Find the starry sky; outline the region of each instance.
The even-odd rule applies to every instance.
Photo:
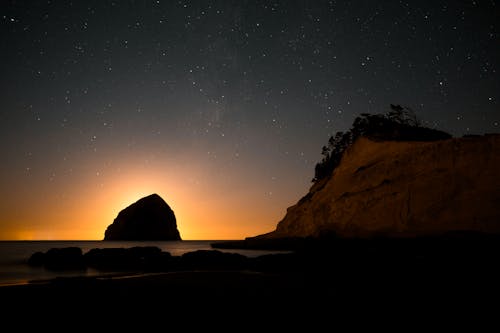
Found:
[[[347,130],[357,114],[387,112],[391,103],[411,107],[426,126],[440,128],[456,136],[499,132],[500,5],[495,1],[125,1],[11,1],[0,3],[0,216],[0,239],[103,239],[105,229],[122,208],[151,193],[159,193],[174,210],[182,239],[239,239],[271,231],[289,207],[307,193],[323,145],[334,132]]]

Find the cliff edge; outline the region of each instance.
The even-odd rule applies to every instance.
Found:
[[[346,237],[397,236],[412,236],[431,235],[457,231],[468,231],[492,233],[500,233],[500,211],[497,206],[500,201],[500,134],[457,138],[430,142],[402,141],[374,141],[361,136],[345,151],[340,162],[331,175],[313,185],[308,194],[287,210],[286,216],[279,222],[275,231],[255,237],[254,239],[268,239],[294,237],[316,237],[325,233]]]

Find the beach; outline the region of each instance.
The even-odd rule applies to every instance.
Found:
[[[0,287],[4,318],[17,321],[19,317],[36,319],[38,323],[45,325],[68,321],[89,327],[111,326],[116,328],[145,327],[151,328],[174,323],[186,329],[195,328],[244,331],[268,328],[290,329],[305,328],[309,331],[322,331],[325,325],[349,325],[352,329],[366,325],[397,328],[401,320],[412,327],[424,328],[436,323],[448,329],[459,321],[474,322],[474,329],[484,325],[495,326],[500,295],[500,274],[497,269],[498,245],[497,239],[459,240],[441,240],[432,243],[428,240],[417,243],[413,240],[399,241],[338,241],[334,247],[255,257],[242,266],[224,261],[227,265],[215,264],[214,258],[228,258],[215,252],[197,252],[198,258],[213,258],[207,261],[191,261],[192,265],[160,271],[142,271],[102,274],[98,276],[83,276],[61,277],[24,284]]]
[[[101,327],[154,329],[166,325],[180,325],[187,330],[196,328],[238,331],[258,330],[274,328],[287,329],[307,328],[311,332],[323,331],[326,325],[356,328],[362,327],[401,328],[400,323],[406,322],[405,327],[424,328],[428,325],[444,325],[450,329],[459,319],[467,321],[485,317],[473,327],[486,325],[496,317],[496,302],[499,296],[498,289],[489,289],[494,281],[481,279],[486,275],[478,274],[475,279],[432,271],[418,276],[408,276],[406,272],[369,272],[362,270],[352,270],[347,272],[331,275],[292,273],[262,273],[243,271],[191,271],[140,275],[123,278],[70,278],[56,279],[49,282],[0,288],[1,303],[10,305],[3,313],[7,319],[23,317],[38,320],[38,325],[55,325],[63,328],[69,322],[80,327]]]
[[[7,318],[16,318],[20,316],[46,320],[51,317],[53,321],[71,322],[94,326],[110,325],[116,328],[130,328],[130,325],[137,325],[143,328],[157,328],[168,323],[188,329],[194,327],[202,327],[206,329],[227,329],[237,324],[246,328],[283,322],[280,326],[287,327],[288,316],[296,318],[294,322],[299,323],[313,314],[319,315],[325,301],[329,299],[328,294],[322,293],[323,303],[319,303],[318,293],[306,288],[304,276],[292,274],[278,274],[243,271],[187,271],[165,273],[145,274],[115,278],[95,278],[91,277],[54,279],[46,282],[0,288],[0,294],[3,304],[11,304],[4,312]]]

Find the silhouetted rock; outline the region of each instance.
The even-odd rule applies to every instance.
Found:
[[[166,270],[169,266],[171,255],[167,252],[162,252],[160,248],[151,246],[149,247],[115,248],[92,249],[84,255],[85,262],[87,266],[102,270],[145,270],[149,271],[154,270]]]
[[[362,136],[345,151],[339,164],[332,174],[314,184],[307,195],[296,204],[288,209],[286,215],[274,232],[247,239],[247,244],[259,244],[258,240],[305,237],[321,238],[325,234],[336,237],[397,237],[437,235],[453,231],[492,233],[500,233],[500,211],[497,206],[500,199],[500,178],[497,173],[500,168],[500,135],[486,135],[479,137],[456,138],[432,142],[408,141],[374,141]]]
[[[181,239],[176,223],[176,219],[174,213],[167,203],[157,194],[153,194],[139,200],[121,211],[105,232],[105,240],[181,240]]]
[[[28,264],[31,266],[43,266],[44,264],[45,255],[44,253],[39,251],[32,254],[28,261]]]
[[[52,270],[75,270],[86,269],[85,264],[83,259],[82,250],[77,247],[67,247],[65,248],[51,248],[45,253],[43,257],[43,261],[45,268]]]

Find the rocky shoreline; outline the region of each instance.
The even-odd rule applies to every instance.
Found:
[[[63,248],[32,256],[30,264],[57,270],[93,268],[114,273],[102,276],[58,278],[40,283],[0,288],[0,296],[5,304],[11,304],[4,312],[6,318],[19,312],[34,317],[81,320],[83,315],[89,323],[111,322],[118,327],[127,327],[128,323],[159,325],[167,318],[188,318],[187,324],[201,323],[203,327],[220,328],[242,327],[228,325],[254,325],[256,329],[265,325],[294,328],[298,325],[306,325],[307,329],[321,328],[343,320],[349,316],[362,317],[377,314],[384,318],[388,315],[419,322],[431,321],[430,314],[452,311],[455,316],[465,311],[470,319],[475,312],[484,312],[500,298],[500,274],[496,267],[500,254],[499,236],[470,234],[466,236],[454,234],[443,237],[411,239],[356,239],[319,242],[304,239],[282,241],[296,248],[289,253],[264,255],[252,258],[233,253],[216,250],[193,251],[180,256],[173,256],[154,247],[139,247],[123,249],[96,249],[83,253],[77,248]],[[236,246],[235,242],[215,243],[215,247]]]
[[[362,266],[379,266],[385,269],[395,269],[402,265],[411,266],[417,263],[424,270],[444,264],[464,267],[471,264],[488,266],[492,262],[500,258],[500,235],[472,232],[456,232],[423,237],[393,238],[337,238],[331,235],[320,238],[285,238],[276,240],[251,238],[239,241],[225,241],[212,243],[213,250],[199,250],[185,253],[180,256],[175,256],[154,246],[139,246],[128,248],[94,248],[85,253],[78,247],[53,248],[44,253],[36,252],[28,260],[29,265],[55,271],[93,269],[104,272],[169,272],[199,270],[243,270],[261,272],[337,272],[340,266],[348,266],[354,262]],[[250,257],[229,251],[231,249],[251,249],[282,250],[287,252]]]

